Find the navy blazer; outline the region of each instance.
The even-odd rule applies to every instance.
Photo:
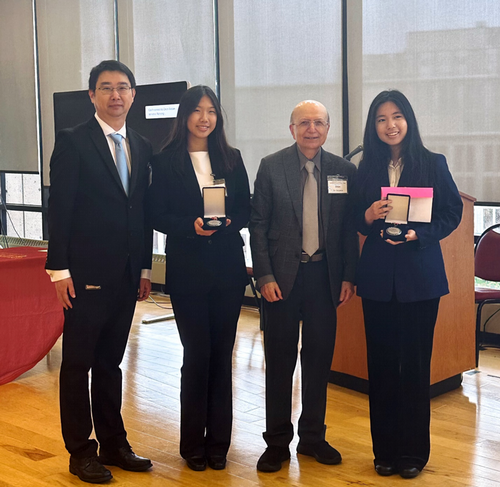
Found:
[[[463,204],[457,188],[450,173],[444,155],[434,154],[432,185],[434,191],[431,223],[409,223],[409,227],[417,232],[418,240],[404,243],[394,246],[384,241],[379,234],[386,224],[383,220],[377,220],[370,226],[366,225],[364,218],[365,210],[374,202],[381,199],[381,187],[389,185],[388,170],[367,180],[362,167],[358,173],[360,182],[365,181],[362,187],[357,187],[357,200],[356,207],[358,231],[367,237],[362,250],[357,272],[357,293],[360,297],[378,301],[389,302],[394,295],[399,302],[414,302],[436,298],[449,293],[443,258],[439,241],[449,235],[460,224]],[[404,167],[398,186],[405,187],[413,186],[410,174]]]
[[[229,175],[216,172],[217,163],[211,153],[210,157],[212,166],[217,178],[225,178],[227,191],[226,204],[226,216],[232,220],[229,226],[218,230],[210,237],[200,236],[195,233],[194,221],[204,214],[203,200],[197,178],[188,151],[184,153],[184,171],[181,175],[175,168],[175,154],[168,149],[152,157],[152,183],[149,189],[148,204],[151,223],[155,229],[167,235],[166,252],[166,292],[170,294],[201,294],[209,291],[212,286],[226,287],[245,286],[248,282],[243,252],[243,242],[239,230],[247,225],[250,213],[250,195],[248,177],[240,154],[237,150],[237,164]]]
[[[92,117],[89,121],[72,128],[61,130],[56,137],[55,146],[50,163],[50,176],[51,180],[48,212],[49,242],[46,268],[53,270],[69,269],[74,280],[86,284],[100,284],[121,278],[129,264],[133,281],[138,283],[141,269],[151,269],[152,243],[152,229],[146,225],[144,203],[150,176],[149,161],[153,151],[150,142],[133,130],[127,127],[127,137],[129,141],[131,169],[129,196],[125,192],[105,136],[96,118]]]

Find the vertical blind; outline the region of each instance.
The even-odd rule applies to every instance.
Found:
[[[297,0],[277,0],[270,2],[266,0],[226,0],[219,2],[219,8],[231,12],[231,19],[224,18],[220,30],[221,58],[221,97],[228,114],[230,139],[242,152],[252,186],[261,158],[294,143],[289,128],[290,113],[297,103],[305,99],[314,99],[323,103],[330,112],[331,126],[325,149],[341,155],[342,139],[341,42],[341,1],[320,0],[313,5]]]
[[[38,135],[37,131],[35,83],[34,38],[32,0],[0,0],[0,137],[0,171],[15,169],[20,172],[39,172],[39,160],[37,146]]]

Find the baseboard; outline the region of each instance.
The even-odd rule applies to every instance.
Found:
[[[500,347],[500,334],[495,333],[481,332],[480,333],[480,344],[483,345],[490,345],[498,347]]]
[[[369,383],[367,379],[364,379],[347,374],[331,370],[330,373],[329,382],[361,393],[368,394],[368,389]],[[431,385],[430,390],[431,398],[435,397],[460,387],[462,382],[462,374],[458,374],[447,379]]]
[[[330,370],[329,382],[361,393],[368,394],[368,380],[364,379],[340,372]]]

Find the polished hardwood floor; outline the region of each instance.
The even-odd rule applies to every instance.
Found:
[[[234,433],[226,471],[192,472],[178,455],[179,385],[182,351],[174,320],[142,325],[141,320],[169,313],[169,309],[161,309],[152,303],[141,303],[138,307],[127,353],[123,363],[124,379],[124,395],[123,413],[131,443],[138,454],[151,457],[155,467],[149,472],[132,474],[111,466],[114,478],[109,485],[134,486],[207,486],[228,487],[275,486],[393,486],[407,483],[416,486],[447,486],[487,487],[500,486],[500,352],[493,350],[481,351],[480,369],[464,374],[463,387],[432,400],[432,450],[429,464],[418,478],[406,481],[398,476],[382,478],[373,469],[369,428],[368,401],[365,395],[332,385],[328,389],[327,426],[326,438],[343,454],[343,463],[337,466],[320,465],[309,457],[295,455],[296,437],[292,445],[292,458],[279,473],[265,474],[257,472],[255,465],[265,446],[262,436],[265,424],[264,395],[264,362],[262,342],[257,313],[253,310],[242,310],[234,356]],[[58,372],[61,356],[60,339],[50,354],[33,369],[11,383],[0,386],[0,487],[15,486],[64,486],[85,485],[68,472],[68,456],[61,440],[58,412]],[[295,424],[300,410],[299,395],[299,380],[297,376],[294,403],[294,418]],[[157,296],[155,300],[168,307],[167,297]]]

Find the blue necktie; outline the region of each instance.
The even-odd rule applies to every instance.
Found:
[[[125,191],[128,196],[129,188],[129,173],[125,153],[122,144],[122,135],[116,133],[110,135],[115,144],[115,149],[116,161],[117,169]]]

